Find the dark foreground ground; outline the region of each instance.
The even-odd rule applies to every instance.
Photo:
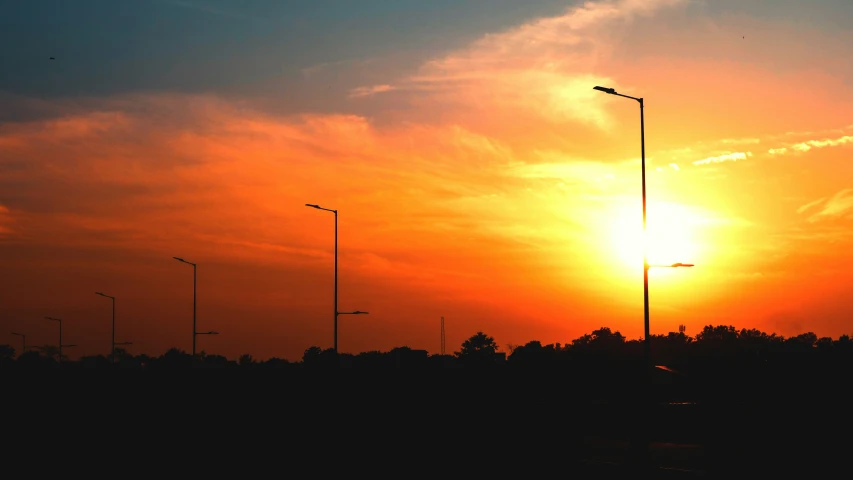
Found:
[[[64,373],[3,375],[4,469],[21,475],[148,476],[192,475],[222,478],[293,477],[323,476],[419,478],[425,475],[495,477],[499,476],[599,478],[768,478],[843,472],[850,447],[850,393],[842,397],[843,387],[821,395],[819,390],[776,391],[740,396],[736,393],[643,401],[643,392],[629,388],[585,392],[555,377],[508,376],[483,373],[374,375],[333,372],[287,376],[220,372],[130,373]],[[647,438],[652,444],[644,456],[635,447]]]

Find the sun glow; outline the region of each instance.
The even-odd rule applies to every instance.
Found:
[[[648,205],[647,228],[645,237],[649,265],[670,265],[677,262],[694,263],[698,250],[692,236],[693,216],[687,208],[676,204],[659,203]],[[642,266],[644,247],[643,239],[642,208],[638,205],[622,205],[614,211],[610,235],[612,253],[627,266]]]

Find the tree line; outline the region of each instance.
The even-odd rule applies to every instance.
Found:
[[[120,367],[149,369],[184,367],[243,368],[310,368],[327,367],[374,368],[451,367],[456,368],[485,367],[508,368],[520,367],[551,368],[559,367],[592,371],[606,368],[626,371],[643,362],[644,348],[642,340],[629,340],[618,331],[603,326],[568,343],[543,344],[535,340],[522,345],[499,346],[491,336],[479,331],[463,342],[458,350],[451,355],[431,354],[427,351],[402,346],[386,351],[369,351],[356,354],[337,353],[333,350],[312,346],[306,349],[300,361],[290,361],[276,357],[261,361],[247,354],[231,359],[203,351],[195,357],[174,347],[158,357],[141,354],[134,355],[118,347],[114,355],[85,356],[76,361],[59,357],[59,348],[48,345],[16,355],[15,347],[0,344],[0,367],[60,367],[65,368]],[[650,340],[653,365],[676,375],[708,374],[732,367],[740,369],[751,367],[791,367],[823,362],[849,363],[853,358],[853,341],[847,334],[837,338],[819,337],[810,332],[788,338],[754,329],[737,329],[733,326],[707,325],[695,336],[686,335],[683,328],[663,335],[653,335]]]

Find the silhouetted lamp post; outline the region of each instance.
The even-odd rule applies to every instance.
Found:
[[[18,336],[22,337],[22,349],[21,353],[23,354],[26,350],[27,346],[26,345],[26,335],[21,333],[11,332],[12,335]]]
[[[646,222],[646,179],[645,156],[644,129],[644,99],[617,93],[614,88],[595,86],[594,89],[605,93],[635,100],[639,103],[640,107],[641,131],[641,162],[643,225],[644,239],[643,243],[644,249],[644,329],[645,339],[644,344],[646,360],[650,363],[650,342],[649,309],[648,282],[648,271],[650,266],[647,260],[647,249],[645,244]]]
[[[335,225],[334,254],[334,303],[333,307],[334,313],[334,351],[338,352],[338,325],[337,327],[339,313],[337,309],[338,301],[338,211],[321,207],[315,204],[305,204],[305,206],[334,213]]]
[[[115,343],[115,297],[107,295],[103,293],[99,292],[94,292],[98,295],[111,299],[112,303],[112,325],[111,348],[111,357],[114,358],[116,341]]]
[[[172,257],[180,262],[188,264],[193,267],[193,328],[192,351],[192,355],[194,359],[196,355],[196,336],[200,334],[200,333],[196,331],[196,309],[197,275],[197,264],[190,262],[178,257]],[[204,334],[209,334],[207,333],[201,333]]]
[[[59,360],[61,363],[62,359],[62,347],[63,349],[62,340],[62,320],[57,318],[47,317],[45,317],[45,319],[53,321],[57,321],[59,324],[59,346],[58,344],[59,352]]]

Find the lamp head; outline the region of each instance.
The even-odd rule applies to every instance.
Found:
[[[181,262],[187,262],[183,259],[178,257],[172,257],[175,259]]]
[[[11,332],[12,335],[21,336],[22,336],[24,335],[16,332]]]
[[[317,209],[320,209],[319,205],[313,204],[305,204],[305,206]]]
[[[605,93],[612,94],[616,94],[616,93],[615,89],[606,87],[596,86],[595,85],[594,90],[596,90],[601,91]]]

